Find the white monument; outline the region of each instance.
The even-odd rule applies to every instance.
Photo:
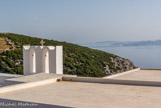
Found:
[[[37,73],[48,73],[63,74],[63,50],[62,46],[55,46],[57,47],[51,46],[43,46],[44,42],[45,41],[41,40],[41,46],[23,46],[23,65],[24,75],[27,75]]]

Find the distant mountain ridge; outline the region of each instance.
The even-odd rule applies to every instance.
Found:
[[[161,45],[161,40],[157,40],[151,41],[153,40],[149,40],[147,41],[122,41],[124,42],[120,41],[101,41],[97,42],[83,43],[79,45],[82,45],[90,47],[111,47],[126,46],[148,46]]]

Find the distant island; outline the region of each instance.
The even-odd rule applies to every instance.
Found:
[[[64,69],[63,69],[65,74],[69,74],[81,76],[92,77],[103,77],[109,75],[126,71],[136,68],[136,66],[130,60],[122,58],[113,54],[112,54],[98,50],[85,47],[70,43],[53,40],[44,39],[45,43],[45,45],[52,45],[50,46],[62,45],[64,54],[62,55],[64,56],[63,65]],[[9,33],[0,33],[0,38],[3,42],[0,43],[0,46],[2,46],[2,49],[0,55],[0,72],[3,73],[19,74],[23,74],[23,64],[22,49],[23,45],[40,45],[41,38],[32,37],[19,34]],[[6,48],[3,47],[7,45],[8,47]],[[11,42],[9,43],[5,42],[7,41]]]
[[[81,45],[90,47],[94,48],[92,47],[112,47],[127,46],[161,46],[161,40],[157,40],[153,41],[151,40],[147,40],[149,41],[122,41],[124,42],[120,41],[102,41],[96,42],[82,43],[78,44]]]

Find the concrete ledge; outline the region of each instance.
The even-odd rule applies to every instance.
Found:
[[[161,86],[161,82],[153,81],[147,81],[133,80],[124,80],[112,79],[98,78],[83,77],[64,77],[62,78],[64,81],[68,81],[81,82],[96,83],[111,84],[116,84],[129,85],[133,85],[148,86]]]
[[[139,70],[161,70],[161,69],[157,69],[149,68],[142,68]]]
[[[61,81],[62,77],[58,77],[56,78],[48,79],[35,82],[22,83],[20,84],[13,85],[2,87],[0,89],[0,93],[12,92],[12,91],[24,89],[34,87],[43,85],[52,83],[57,82],[58,79],[60,79]]]
[[[136,68],[138,69],[135,69],[124,72],[112,75],[104,77],[102,78],[112,78],[120,76],[131,73],[135,72],[140,70],[140,68]]]

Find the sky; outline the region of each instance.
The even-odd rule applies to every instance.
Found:
[[[161,0],[0,0],[0,32],[6,32],[17,33],[37,37],[51,39],[76,43],[77,42],[84,42],[107,41],[127,41],[150,40],[154,40],[161,39]]]

